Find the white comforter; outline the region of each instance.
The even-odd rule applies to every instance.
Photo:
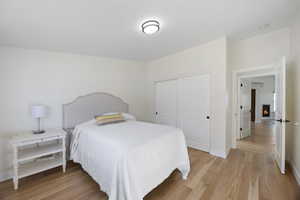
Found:
[[[180,170],[184,179],[187,178],[190,169],[190,165],[184,136],[181,130],[167,126],[160,125],[136,121],[128,121],[120,123],[101,126],[96,125],[94,120],[83,124],[76,127],[73,133],[71,149],[71,159],[81,164],[83,168],[100,186],[102,191],[106,192],[110,200],[141,200],[148,193],[166,179],[176,168]]]

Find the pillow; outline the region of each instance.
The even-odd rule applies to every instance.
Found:
[[[95,118],[96,120],[107,119],[115,118],[122,117],[121,113],[106,113],[104,114],[95,116]]]
[[[99,125],[103,125],[108,124],[121,122],[125,121],[123,116],[119,113],[115,114],[106,114],[98,116],[95,116],[96,123]]]
[[[110,115],[121,114],[123,116],[124,120],[129,120],[136,121],[136,117],[131,114],[127,113],[123,113],[122,111],[122,113],[116,112],[108,112],[110,113],[105,113],[101,115],[98,116],[105,116]]]
[[[125,120],[131,120],[136,121],[136,117],[128,113],[122,113],[122,117],[123,116]]]
[[[105,115],[109,115],[122,114],[119,112],[110,112],[102,114],[104,116]]]

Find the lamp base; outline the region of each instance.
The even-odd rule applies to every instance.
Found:
[[[38,131],[33,131],[33,134],[41,134],[45,133],[45,130],[42,130]]]

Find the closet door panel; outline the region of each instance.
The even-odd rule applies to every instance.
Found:
[[[208,152],[209,150],[210,139],[209,134],[209,122],[210,104],[209,99],[210,81],[208,75],[204,75],[202,76],[180,79],[178,85],[178,97],[179,101],[178,105],[179,109],[179,116],[178,114],[180,128],[182,129],[186,137],[188,145],[195,148]]]
[[[165,81],[156,83],[156,122],[162,124],[169,125],[175,127],[177,127],[177,80],[171,80],[169,81]]]

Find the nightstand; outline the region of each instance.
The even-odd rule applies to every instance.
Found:
[[[30,131],[26,132],[21,132],[16,135],[12,137],[11,142],[13,149],[13,175],[14,189],[17,190],[18,186],[19,179],[53,168],[60,166],[64,167],[62,168],[64,173],[66,169],[66,148],[65,143],[66,133],[61,129],[48,129],[45,133],[41,134],[34,134]]]

